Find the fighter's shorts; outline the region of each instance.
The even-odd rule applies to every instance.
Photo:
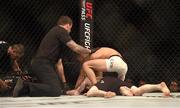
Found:
[[[121,57],[117,55],[114,55],[112,56],[108,59],[106,59],[107,72],[116,72],[120,75],[124,76],[124,78],[127,72],[128,68],[128,66],[127,65]]]
[[[107,76],[103,78],[96,84],[94,85],[99,89],[107,92],[108,91],[114,92],[118,95],[122,95],[120,93],[120,90],[119,90],[121,86],[127,86],[125,87],[131,88],[132,86],[132,85],[125,82],[119,79],[114,77],[109,77]]]

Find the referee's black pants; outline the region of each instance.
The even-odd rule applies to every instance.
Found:
[[[55,65],[56,64],[47,59],[41,58],[36,58],[35,60],[34,58],[31,68],[32,73],[36,75],[38,82],[36,83],[28,83],[29,92],[29,96],[60,96],[62,93],[62,82],[59,77],[59,76],[56,71]]]

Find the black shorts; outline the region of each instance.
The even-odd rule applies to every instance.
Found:
[[[95,85],[98,89],[105,91],[109,91],[117,93],[115,94],[117,95],[121,95],[120,92],[119,88],[122,86],[128,86],[126,87],[130,88],[133,86],[119,79],[114,77],[109,77],[107,76],[103,78]]]

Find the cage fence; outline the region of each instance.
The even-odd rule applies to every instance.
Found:
[[[180,63],[180,50],[179,45],[180,41],[179,32],[180,19],[178,15],[179,11],[178,10],[180,4],[178,0],[94,0],[93,3],[93,40],[93,47],[110,47],[116,49],[122,54],[128,65],[128,72],[126,78],[132,80],[136,85],[141,79],[148,83],[156,83],[161,81],[165,81],[170,84],[171,81],[180,81],[180,76],[179,72],[180,68],[179,61]],[[58,19],[62,15],[69,15],[73,20],[73,27],[71,35],[74,40],[79,43],[81,39],[79,35],[80,23],[80,0],[9,0],[1,0],[0,7],[0,40],[6,41],[11,44],[18,43],[22,43],[25,47],[25,54],[21,61],[22,66],[24,70],[28,70],[31,61],[35,55],[38,47],[42,39],[51,27],[53,27]],[[65,73],[69,82],[74,84],[78,76],[80,67],[75,55],[72,51],[68,50],[64,51],[67,55],[64,59]]]

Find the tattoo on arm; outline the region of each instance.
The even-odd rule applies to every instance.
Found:
[[[79,45],[75,42],[72,40],[66,43],[66,44],[70,49],[79,54],[83,54],[81,53],[86,54],[92,53],[90,52],[92,51]]]

